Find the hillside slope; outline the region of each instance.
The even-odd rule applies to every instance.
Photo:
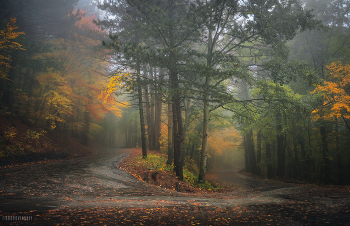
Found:
[[[0,167],[5,167],[11,165],[28,162],[34,162],[53,159],[62,159],[85,156],[93,154],[93,151],[89,148],[69,137],[54,131],[47,131],[41,128],[29,127],[17,120],[11,121],[0,116]]]

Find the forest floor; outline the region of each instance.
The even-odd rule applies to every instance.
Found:
[[[10,168],[18,166],[30,165],[38,163],[57,161],[64,159],[68,159],[92,155],[94,151],[75,140],[67,136],[52,130],[44,130],[43,128],[35,127],[31,127],[18,120],[9,120],[4,117],[0,116],[0,169]]]
[[[62,161],[49,162],[5,169],[0,169],[0,211],[1,219],[0,224],[9,225],[148,225],[349,225],[350,219],[350,186],[320,186],[309,184],[296,184],[264,179],[230,170],[213,172],[208,172],[207,178],[214,183],[221,184],[224,188],[215,192],[200,190],[181,183],[179,193],[171,185],[179,181],[171,175],[158,174],[154,179],[151,172],[133,165],[131,159],[141,153],[139,149],[111,149],[100,149],[93,156]],[[144,181],[146,173],[150,177]],[[13,217],[24,217],[19,220]]]

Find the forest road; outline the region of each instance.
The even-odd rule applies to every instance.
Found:
[[[291,197],[301,191],[313,189],[315,185],[303,185],[289,184],[260,179],[249,178],[233,171],[208,173],[208,177],[212,177],[222,182],[226,182],[235,187],[234,192],[228,193],[202,194],[190,194],[167,190],[140,181],[117,167],[118,162],[130,152],[126,149],[104,149],[92,156],[77,159],[45,163],[0,170],[0,212],[16,212],[45,211],[51,209],[80,209],[102,207],[132,208],[149,207],[157,208],[164,207],[200,206],[218,208],[247,206],[246,207],[258,206],[262,208],[266,205],[280,205],[291,201]],[[332,209],[334,204],[347,211],[350,201],[349,197],[322,200],[317,203]],[[301,200],[306,205],[311,204]]]
[[[159,204],[165,206],[189,204],[193,203],[214,206],[250,205],[284,201],[283,195],[295,192],[298,188],[291,185],[286,186],[275,183],[270,184],[245,177],[235,172],[226,173],[222,172],[217,173],[217,179],[225,182],[225,178],[237,184],[237,191],[229,194],[203,195],[199,196],[168,190],[153,186],[138,180],[116,166],[121,159],[129,154],[128,149],[103,149],[90,157],[25,166],[6,169],[0,171],[0,211],[25,211],[54,209],[62,207],[80,208],[101,206],[110,207],[129,207],[152,206]],[[251,194],[257,190],[250,189],[252,185],[275,191],[257,199]]]

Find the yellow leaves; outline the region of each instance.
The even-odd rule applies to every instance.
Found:
[[[350,84],[350,65],[348,64],[344,65],[340,62],[334,62],[327,66],[328,71],[329,81],[324,81],[323,85],[318,85],[315,89],[311,94],[317,93],[322,96],[323,100],[322,106],[312,112],[313,114],[313,120],[317,120],[321,119],[328,120],[332,120],[343,117],[346,118],[350,118],[350,92],[349,88]]]
[[[10,139],[14,138],[16,136],[17,132],[15,127],[10,127],[4,134],[5,138]]]
[[[100,94],[99,99],[102,99],[102,104],[108,111],[114,113],[117,117],[121,117],[122,112],[121,107],[129,107],[129,103],[127,102],[118,102],[116,99],[115,94],[118,89],[129,88],[125,86],[126,82],[126,81],[130,80],[131,74],[127,72],[123,72],[119,70],[118,72],[111,77],[110,78],[108,82],[108,85],[103,88]]]
[[[40,136],[43,136],[46,132],[45,130],[41,129],[41,132],[33,131],[28,129],[26,135],[25,139],[39,139]]]
[[[121,89],[125,88],[130,89],[130,86],[126,86],[126,83],[131,81],[131,74],[128,72],[123,72],[119,70],[118,72],[111,77],[110,78],[108,85],[105,87],[101,93],[100,98],[104,100],[105,103],[109,97],[115,93],[117,89]]]
[[[6,28],[0,31],[0,78],[6,78],[7,76],[7,69],[12,67],[8,64],[11,60],[10,53],[12,49],[18,49],[23,50],[22,45],[16,42],[12,41],[14,39],[18,37],[20,35],[25,33],[23,32],[16,32],[15,30],[19,29],[18,28],[15,24],[16,24],[16,18],[11,18],[9,22],[7,24]]]

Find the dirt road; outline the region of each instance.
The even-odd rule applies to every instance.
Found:
[[[314,185],[298,185],[250,178],[232,171],[222,172],[210,172],[208,176],[234,187],[234,192],[222,194],[199,195],[182,193],[162,189],[137,180],[122,170],[116,167],[119,161],[129,153],[127,149],[105,149],[99,151],[96,155],[85,158],[19,167],[0,171],[0,208],[3,224],[27,223],[22,221],[8,220],[7,216],[28,215],[35,217],[28,223],[40,225],[44,222],[54,224],[58,223],[83,225],[88,214],[92,219],[85,224],[95,223],[99,225],[102,221],[107,225],[112,225],[116,223],[122,225],[141,225],[158,222],[173,225],[179,224],[206,223],[216,225],[229,225],[233,222],[237,225],[258,225],[273,224],[307,225],[317,221],[320,225],[334,222],[340,225],[347,225],[350,221],[349,215],[350,199],[345,195],[334,197],[310,197],[306,201],[304,192],[319,188]],[[147,219],[140,220],[140,216],[147,216]],[[304,194],[301,201],[299,194]],[[114,212],[108,216],[108,211]],[[82,210],[87,210],[84,215]],[[305,211],[308,215],[305,219]],[[99,221],[93,219],[104,219]]]

